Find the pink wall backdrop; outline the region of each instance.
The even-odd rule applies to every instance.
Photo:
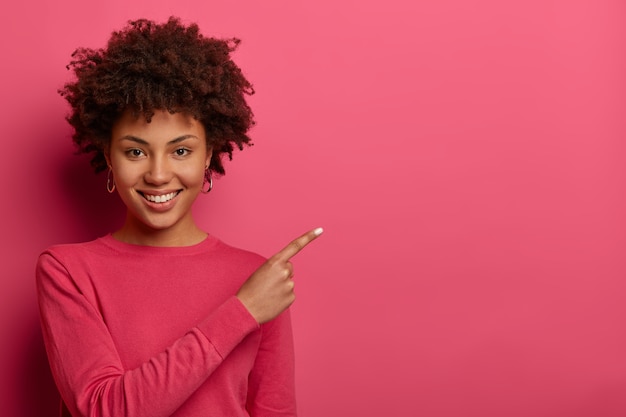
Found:
[[[626,7],[621,0],[594,0],[288,1],[112,0],[105,2],[42,0],[10,3],[0,30],[0,99],[3,244],[0,289],[0,408],[4,416],[53,417],[57,401],[41,343],[33,281],[35,257],[49,244],[92,239],[119,226],[123,208],[105,189],[105,177],[92,175],[86,158],[73,156],[65,104],[55,91],[70,77],[65,67],[75,46],[102,47],[112,30],[139,16],[161,20],[172,14],[199,23],[205,34],[240,37],[243,42],[235,57],[258,91],[251,101],[259,123],[252,133],[257,145],[237,154],[213,192],[196,205],[197,218],[207,230],[228,242],[269,256],[304,230],[321,225],[327,233],[295,258],[298,299],[293,308],[297,354],[299,410],[302,417],[389,416],[467,417],[474,416],[622,416],[626,414],[626,65]]]

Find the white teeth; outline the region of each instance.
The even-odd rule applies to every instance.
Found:
[[[170,200],[176,196],[177,192],[173,192],[168,194],[162,195],[154,195],[144,194],[145,198],[150,201],[153,202],[158,203],[162,203],[166,202]]]

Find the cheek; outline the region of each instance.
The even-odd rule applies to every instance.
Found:
[[[204,175],[205,171],[204,169],[204,165],[198,165],[194,164],[193,166],[187,166],[180,172],[180,176],[183,181],[189,186],[200,185],[204,182]]]
[[[131,167],[124,165],[126,164],[122,164],[117,166],[117,167],[114,171],[114,176],[116,183],[118,186],[135,184],[140,176],[140,174],[135,170],[131,169]]]

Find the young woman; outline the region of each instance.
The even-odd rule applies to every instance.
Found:
[[[294,301],[291,257],[322,233],[319,228],[302,235],[268,260],[252,253],[229,246],[199,228],[192,217],[191,206],[200,193],[212,190],[212,173],[224,174],[221,158],[251,141],[246,134],[254,119],[243,95],[252,93],[252,87],[229,57],[238,42],[203,37],[195,24],[186,26],[174,17],[162,25],[142,19],[113,34],[105,50],[78,49],[70,65],[77,77],[60,91],[72,107],[68,120],[75,130],[73,138],[80,151],[92,153],[95,171],[108,170],[106,189],[118,193],[128,210],[124,226],[111,234],[87,243],[52,246],[39,257],[36,278],[44,339],[52,371],[63,400],[63,409],[73,416],[229,416],[295,416],[292,334],[288,307]]]

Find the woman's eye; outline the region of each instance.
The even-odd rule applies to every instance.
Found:
[[[185,148],[180,148],[175,150],[175,154],[178,156],[184,156],[188,154],[189,152],[189,150]]]
[[[143,155],[143,151],[142,151],[139,149],[131,149],[126,153],[130,156],[135,158],[140,157]]]

